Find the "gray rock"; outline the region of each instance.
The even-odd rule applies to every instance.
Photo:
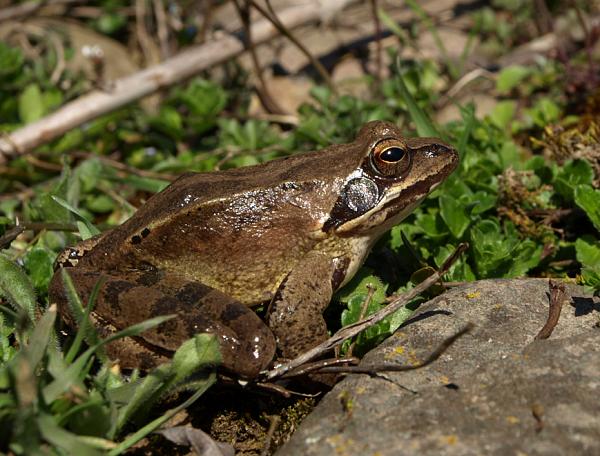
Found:
[[[600,302],[584,295],[579,287],[567,286],[573,299],[563,307],[560,319],[549,340],[533,340],[548,317],[548,281],[539,279],[523,280],[492,280],[475,282],[452,290],[422,306],[411,320],[380,346],[363,358],[362,365],[386,362],[407,365],[424,359],[443,341],[472,321],[476,326],[473,331],[460,339],[432,364],[416,370],[395,373],[387,372],[373,376],[358,374],[349,376],[337,385],[305,420],[289,442],[278,451],[278,455],[399,455],[406,454],[467,455],[495,454],[500,455],[529,455],[600,454]]]

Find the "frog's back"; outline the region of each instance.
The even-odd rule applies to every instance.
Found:
[[[332,178],[338,174],[319,160],[319,153],[313,157],[297,156],[259,166],[211,173],[188,174],[181,177],[162,192],[152,197],[122,226],[106,234],[86,259],[94,268],[96,261],[104,268],[123,268],[134,269],[149,265],[158,269],[181,274],[191,280],[198,281],[228,293],[248,304],[254,304],[269,299],[288,272],[319,240],[323,221],[327,218],[344,180],[343,176]],[[313,165],[307,169],[307,157]]]

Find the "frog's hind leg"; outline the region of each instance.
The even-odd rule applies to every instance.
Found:
[[[191,282],[179,276],[157,271],[139,271],[113,275],[88,271],[78,268],[70,268],[69,272],[85,303],[98,280],[102,278],[104,282],[98,295],[94,311],[97,326],[109,333],[160,315],[176,314],[176,317],[134,338],[128,338],[109,344],[107,349],[110,357],[119,359],[124,368],[141,367],[146,369],[166,360],[184,341],[198,333],[213,333],[218,337],[223,365],[226,369],[244,377],[251,378],[267,366],[274,356],[275,344],[272,333],[254,312],[234,299],[215,289],[196,282]],[[65,307],[66,298],[62,289],[62,282],[53,280],[50,293],[54,302],[58,302],[62,312]]]

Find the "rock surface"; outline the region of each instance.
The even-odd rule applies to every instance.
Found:
[[[385,342],[363,359],[362,365],[386,362],[407,365],[424,359],[443,341],[472,321],[476,326],[474,330],[457,341],[433,364],[411,371],[379,374],[373,377],[360,374],[350,376],[338,384],[306,419],[289,442],[278,451],[278,455],[391,455],[414,454],[457,455],[525,455],[600,454],[600,300],[585,296],[579,287],[567,286],[572,299],[563,306],[560,319],[549,340],[533,340],[548,318],[549,292],[547,279],[493,280],[476,282],[456,288],[422,306],[410,321]]]

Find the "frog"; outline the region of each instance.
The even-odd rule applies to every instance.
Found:
[[[216,335],[222,359],[221,368],[241,378],[252,379],[276,360],[292,359],[326,339],[328,334],[323,314],[335,292],[350,281],[377,240],[405,217],[457,167],[458,155],[455,149],[438,138],[405,137],[394,123],[373,120],[362,127],[352,142],[332,145],[318,151],[299,153],[252,166],[201,173],[186,173],[142,204],[132,217],[119,226],[69,248],[60,255],[49,288],[50,301],[56,303],[66,325],[75,326],[60,271],[66,268],[83,303],[87,303],[97,283],[101,282],[90,318],[102,337],[160,314],[176,316],[137,336],[108,343],[107,354],[123,368],[148,370],[168,360],[184,341],[202,332]],[[265,310],[263,319],[253,310],[258,306]]]

